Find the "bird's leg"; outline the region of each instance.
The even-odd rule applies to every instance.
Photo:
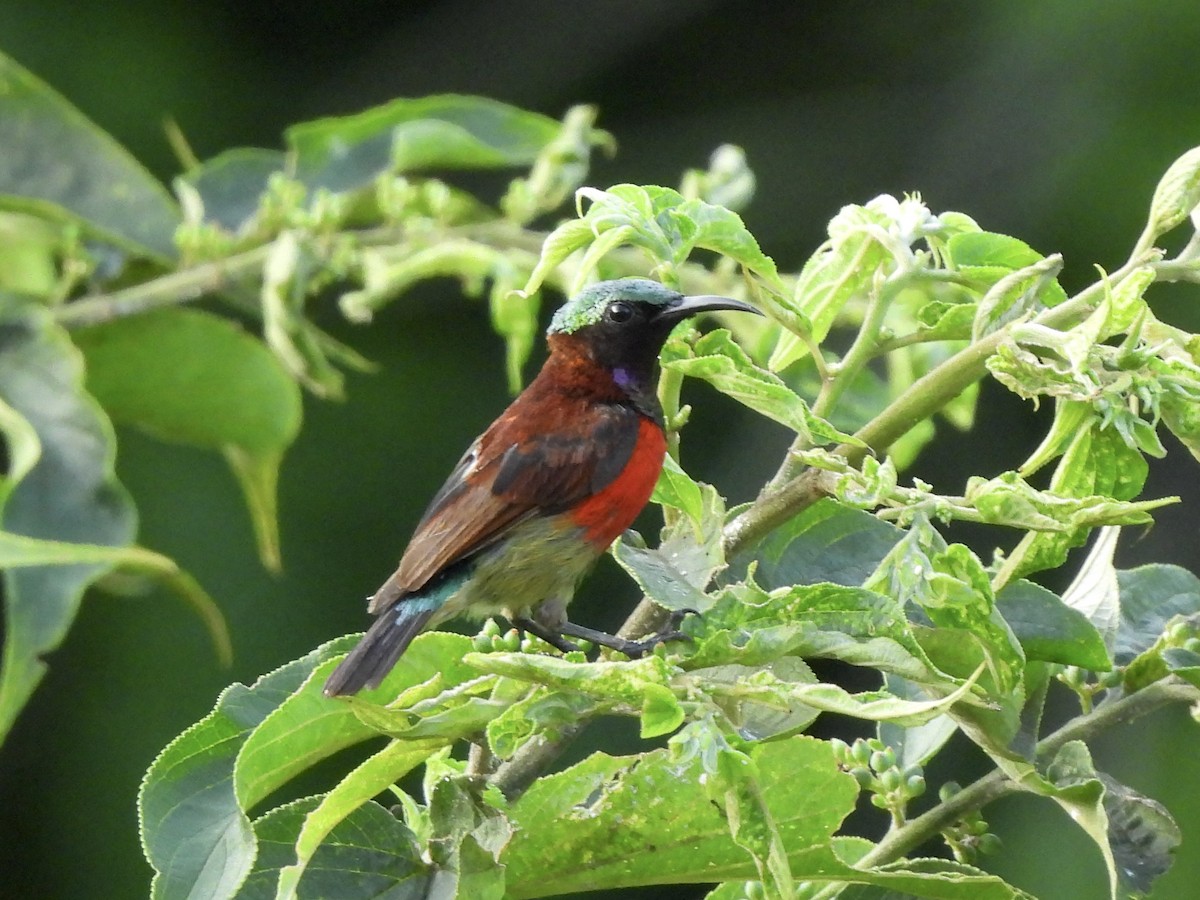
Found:
[[[678,629],[687,615],[698,614],[694,609],[672,610],[668,621],[661,631],[640,640],[632,640],[592,629],[566,621],[560,626],[559,631],[564,635],[590,641],[595,644],[621,652],[633,658],[639,657],[653,650],[658,644],[673,641],[690,641],[691,637]]]
[[[658,643],[691,639],[678,628],[687,615],[697,613],[689,609],[672,611],[665,628],[660,632],[639,640],[632,640],[573,623],[567,619],[565,604],[558,601],[546,601],[535,610],[532,616],[515,616],[510,619],[515,627],[535,635],[563,652],[570,652],[580,649],[565,638],[571,637],[588,641],[596,645],[606,647],[636,658],[650,652]]]
[[[520,630],[534,635],[564,653],[578,651],[579,647],[565,639],[561,628],[557,629],[551,628],[532,618],[524,616],[515,616],[510,618],[512,625]]]

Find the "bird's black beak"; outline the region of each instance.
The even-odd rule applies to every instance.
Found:
[[[697,296],[684,296],[677,302],[666,307],[654,317],[658,321],[673,324],[701,312],[721,310],[734,310],[763,315],[758,309],[746,303],[730,298],[713,295],[699,295]]]

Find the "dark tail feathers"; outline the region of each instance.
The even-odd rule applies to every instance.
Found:
[[[342,661],[326,681],[323,691],[329,697],[353,694],[364,688],[374,688],[378,686],[411,642],[422,631],[435,609],[421,608],[420,601],[415,598],[410,601],[403,601],[381,615],[372,625],[359,643]]]

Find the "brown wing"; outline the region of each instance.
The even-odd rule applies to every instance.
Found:
[[[519,400],[474,443],[431,502],[394,573],[372,598],[368,609],[377,614],[422,587],[450,565],[467,558],[499,540],[518,523],[532,515],[560,513],[602,489],[620,473],[633,452],[638,437],[639,415],[633,409],[619,405],[578,403],[562,408],[553,432],[529,434]]]

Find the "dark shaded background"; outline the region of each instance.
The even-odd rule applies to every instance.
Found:
[[[760,193],[744,218],[781,267],[794,270],[822,239],[825,222],[844,204],[918,189],[935,210],[964,210],[989,229],[1018,235],[1043,252],[1064,252],[1068,291],[1121,264],[1141,228],[1155,180],[1176,156],[1200,141],[1200,7],[1188,2],[1130,3],[1117,0],[929,3],[533,2],[283,2],[131,0],[118,4],[80,4],[67,0],[9,0],[0,7],[0,47],[60,90],[166,180],[176,169],[160,124],[173,116],[202,158],[234,145],[278,146],[281,129],[298,120],[351,112],[395,97],[449,91],[485,94],[558,116],[573,102],[596,102],[622,151],[596,167],[592,182],[672,183],[724,141],[742,145],[759,178]],[[388,572],[426,501],[466,444],[505,403],[501,349],[481,311],[448,282],[431,285],[364,328],[326,324],[384,367],[378,376],[351,376],[346,404],[307,403],[305,429],[283,470],[281,507],[286,573],[275,579],[260,570],[236,487],[219,459],[122,432],[118,472],[140,504],[143,543],[175,557],[217,597],[230,620],[237,654],[233,672],[217,670],[198,622],[172,598],[90,599],[0,758],[0,896],[19,899],[144,896],[151,875],[138,850],[134,802],[139,777],[165,742],[206,713],[229,680],[249,680],[364,622],[362,600]],[[1194,725],[1174,711],[1100,741],[1097,762],[1117,777],[1166,803],[1185,829],[1179,861],[1154,897],[1189,898],[1200,875],[1200,773]],[[1044,801],[1015,799],[987,811],[1007,848],[988,867],[1048,900],[1103,897],[1100,858],[1063,814]],[[992,386],[984,390],[979,430],[967,437],[944,432],[913,470],[949,492],[968,475],[1012,468],[1036,445],[1040,425],[1026,405]],[[739,413],[713,392],[697,388],[695,433],[684,438],[688,467],[741,501],[773,467],[785,436],[765,432],[749,459],[728,422]],[[1186,504],[1160,513],[1158,528],[1121,549],[1124,566],[1154,560],[1197,566],[1197,467],[1171,442],[1171,456],[1153,469],[1148,494],[1183,494]],[[634,595],[608,562],[581,599],[580,619],[612,627]],[[1163,317],[1200,331],[1200,289],[1155,294]],[[977,775],[983,763],[966,748],[958,760],[937,762],[929,781]]]

